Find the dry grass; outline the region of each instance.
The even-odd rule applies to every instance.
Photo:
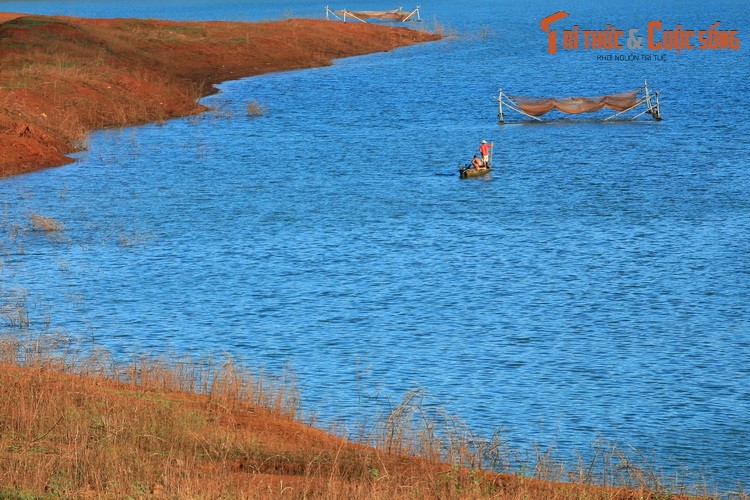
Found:
[[[292,376],[276,378],[253,372],[233,359],[176,362],[146,357],[118,363],[102,350],[82,349],[63,334],[0,336],[0,475],[0,497],[93,498],[146,498],[152,495],[175,498],[413,498],[531,498],[562,499],[585,498],[616,499],[674,498],[657,483],[637,481],[628,488],[606,482],[608,487],[597,486],[592,473],[567,484],[554,481],[571,480],[548,460],[540,460],[536,467],[536,478],[485,471],[482,467],[514,468],[509,462],[517,460],[498,437],[483,441],[457,421],[423,411],[423,391],[412,391],[362,438],[367,444],[357,444],[304,425],[299,420],[299,396]],[[616,452],[609,455],[620,462],[611,462],[620,475],[622,460]]]
[[[434,15],[432,22],[432,32],[436,34],[442,38],[455,38],[457,35],[457,31],[453,28],[447,26],[437,19],[437,15]]]
[[[51,233],[58,233],[64,231],[64,227],[63,223],[51,217],[41,215],[37,213],[33,213],[30,217],[31,226],[33,230]]]
[[[247,104],[246,108],[246,112],[248,117],[259,117],[265,115],[267,112],[267,108],[258,102],[256,101],[252,101]]]
[[[7,291],[0,289],[0,316],[7,326],[11,328],[27,328],[30,324],[28,308],[28,291],[24,289],[19,289]]]

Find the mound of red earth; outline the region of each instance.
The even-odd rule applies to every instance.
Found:
[[[183,22],[131,19],[88,19],[0,13],[0,178],[71,162],[66,155],[77,150],[86,134],[93,129],[139,124],[199,113],[206,109],[195,100],[215,91],[213,83],[270,72],[328,65],[336,58],[386,51],[399,47],[439,39],[439,35],[400,27],[297,19],[273,22]]]

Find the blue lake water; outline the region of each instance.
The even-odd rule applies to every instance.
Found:
[[[331,67],[269,75],[221,84],[221,93],[204,100],[219,111],[162,124],[93,133],[74,165],[0,181],[5,222],[27,224],[30,212],[52,217],[65,223],[65,242],[28,232],[20,241],[24,252],[6,255],[0,282],[5,290],[25,288],[36,318],[48,317],[57,328],[97,341],[119,355],[172,352],[195,355],[227,352],[275,372],[291,365],[300,382],[305,410],[325,421],[357,422],[384,409],[412,387],[424,387],[431,401],[487,435],[499,427],[516,446],[554,445],[562,455],[585,454],[598,435],[636,448],[668,470],[682,465],[702,472],[724,492],[750,482],[750,88],[750,6],[747,2],[573,3],[566,9],[581,27],[645,28],[650,19],[701,30],[720,20],[724,29],[740,29],[741,50],[653,52],[667,60],[606,61],[589,49],[546,54],[546,38],[538,21],[558,9],[545,3],[435,2],[421,9],[426,26],[437,21],[458,36],[440,42],[338,61]],[[579,118],[542,125],[497,125],[496,90],[533,95],[595,95],[637,88],[645,80],[661,93],[663,121],[603,123]],[[39,2],[2,2],[1,10],[90,16],[195,19],[269,19],[292,15],[323,16],[319,3],[221,2]],[[459,180],[455,165],[470,160],[482,138],[495,142],[495,170],[488,179]],[[248,118],[244,108],[253,100],[269,109],[262,118]],[[357,0],[342,7],[372,7]]]

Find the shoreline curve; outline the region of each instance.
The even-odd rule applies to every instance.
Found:
[[[77,144],[91,131],[113,127],[137,125],[197,114],[207,110],[196,100],[216,92],[217,83],[271,72],[328,66],[334,59],[387,51],[395,48],[441,39],[437,34],[401,27],[307,19],[262,22],[182,21],[143,19],[98,19],[0,13],[0,179],[74,162],[67,154],[82,150]]]

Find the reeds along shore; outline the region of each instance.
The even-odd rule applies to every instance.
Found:
[[[161,496],[179,498],[256,497],[303,498],[589,498],[612,499],[679,498],[669,493],[660,480],[605,443],[600,443],[600,457],[570,473],[550,456],[539,455],[534,466],[513,475],[482,470],[490,466],[509,469],[516,458],[498,437],[482,441],[454,419],[429,417],[422,408],[421,391],[411,391],[400,404],[360,435],[363,445],[323,432],[299,421],[299,397],[292,377],[276,378],[255,374],[232,359],[177,362],[148,358],[116,363],[105,351],[92,349],[85,352],[52,338],[6,334],[0,337],[0,488],[2,498],[115,498]]]
[[[71,162],[66,155],[76,150],[80,140],[91,130],[165,120],[172,117],[194,114],[206,110],[195,100],[214,91],[213,83],[269,72],[329,65],[333,59],[388,50],[407,45],[440,39],[439,35],[398,27],[296,19],[274,22],[245,23],[231,22],[182,22],[129,19],[85,19],[0,13],[0,178]]]

